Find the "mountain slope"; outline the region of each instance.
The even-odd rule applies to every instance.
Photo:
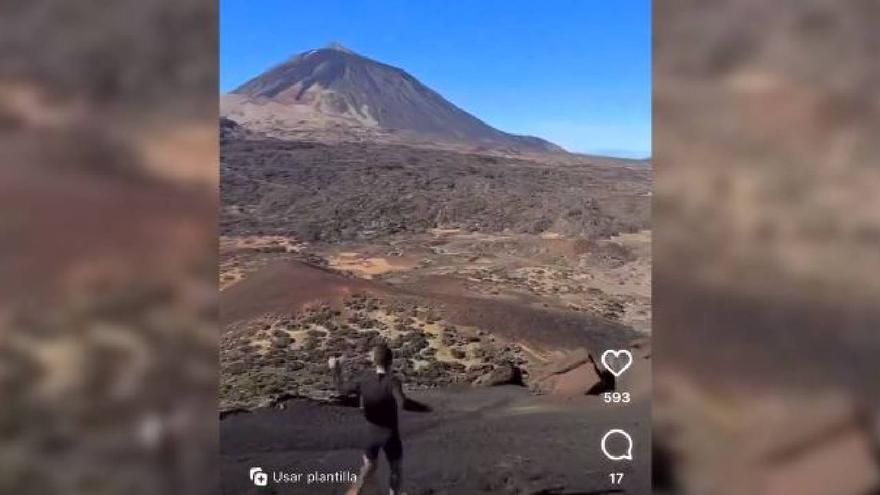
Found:
[[[225,106],[234,109],[225,113],[230,117],[245,124],[260,120],[287,128],[318,123],[337,124],[409,133],[422,137],[481,146],[532,151],[562,151],[558,146],[536,137],[508,134],[491,127],[472,115],[457,107],[401,69],[366,58],[337,45],[328,48],[313,50],[300,54],[252,79],[233,91],[226,99]]]

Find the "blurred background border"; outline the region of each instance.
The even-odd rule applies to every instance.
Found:
[[[0,492],[24,494],[83,493],[215,493],[217,350],[216,313],[217,135],[217,4],[209,1],[10,0],[0,5],[0,220]]]
[[[654,268],[655,428],[657,492],[751,494],[851,494],[878,493],[877,397],[880,386],[878,283],[880,268],[880,170],[877,166],[880,65],[875,55],[880,39],[874,24],[880,16],[880,3],[873,1],[836,2],[823,0],[768,2],[749,0],[712,1],[678,0],[655,3],[654,36],[655,263]]]
[[[725,1],[672,0],[654,4],[655,172],[655,489],[665,493],[858,494],[878,491],[878,293],[880,289],[880,181],[878,20],[880,5],[874,0]],[[0,5],[0,430],[0,493],[214,493],[216,488],[216,412],[217,4],[201,0],[105,1],[11,0]]]

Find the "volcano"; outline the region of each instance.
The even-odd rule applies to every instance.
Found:
[[[253,78],[223,97],[221,109],[224,116],[254,130],[279,134],[303,128],[318,129],[374,130],[373,135],[387,134],[440,142],[462,144],[479,147],[535,152],[564,151],[559,146],[537,137],[509,134],[494,128],[450,102],[403,70],[362,56],[338,44],[333,44],[325,48],[312,50],[299,54]]]

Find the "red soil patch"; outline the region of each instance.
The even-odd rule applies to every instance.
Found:
[[[453,277],[440,275],[422,278],[418,286],[408,286],[398,293],[411,296],[443,310],[444,316],[450,323],[480,328],[508,340],[525,344],[541,350],[569,349],[579,347],[595,350],[605,349],[625,345],[637,336],[629,327],[607,319],[585,313],[537,307],[534,301],[527,298],[515,301],[469,294],[462,280]]]
[[[366,280],[344,276],[332,271],[293,261],[273,263],[249,276],[240,282],[220,293],[221,323],[224,327],[232,323],[256,317],[269,312],[297,312],[308,303],[323,302],[335,307],[341,307],[344,297],[356,292],[386,293],[387,289],[379,284]]]
[[[480,328],[510,341],[523,343],[540,350],[554,350],[581,347],[598,350],[623,346],[637,336],[631,329],[613,321],[579,312],[540,308],[523,301],[509,301],[468,295],[459,281],[451,277],[435,276],[422,281],[418,287],[395,288],[368,280],[345,276],[339,273],[298,262],[276,262],[253,274],[220,294],[221,322],[224,327],[270,312],[297,312],[307,304],[318,302],[341,308],[345,296],[357,292],[369,292],[380,297],[408,299],[420,305],[427,305],[439,309],[450,323]]]
[[[514,342],[522,343],[538,349],[548,350],[581,347],[594,350],[613,348],[625,345],[637,336],[630,328],[613,321],[579,312],[540,308],[515,302],[478,297],[461,297],[446,295],[437,297],[445,307],[447,320],[455,324],[477,327]]]

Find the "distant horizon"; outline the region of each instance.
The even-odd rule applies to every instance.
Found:
[[[625,6],[595,5],[588,9],[579,1],[559,0],[567,9],[533,9],[534,2],[488,0],[478,6],[451,6],[432,1],[385,10],[370,7],[363,2],[331,2],[298,8],[290,25],[284,22],[292,14],[280,0],[268,0],[255,9],[252,3],[235,0],[221,0],[220,90],[223,94],[298,54],[337,43],[362,56],[404,70],[460,108],[503,132],[541,137],[571,152],[645,161],[651,159],[650,2],[642,1]],[[323,19],[328,16],[344,26],[324,27],[325,22],[310,23],[293,40],[281,26],[296,25],[296,18]],[[375,33],[354,21],[380,17],[388,15],[394,28]],[[486,34],[471,24],[489,13],[499,17],[499,25],[485,26]],[[445,43],[433,43],[432,33],[450,31]],[[334,28],[350,34],[344,37],[328,33]],[[523,47],[519,35],[534,34]],[[399,1],[389,1],[382,5],[400,5]],[[594,64],[576,62],[595,58]],[[504,10],[493,10],[492,5],[504,6]],[[451,16],[455,22],[440,23]]]

